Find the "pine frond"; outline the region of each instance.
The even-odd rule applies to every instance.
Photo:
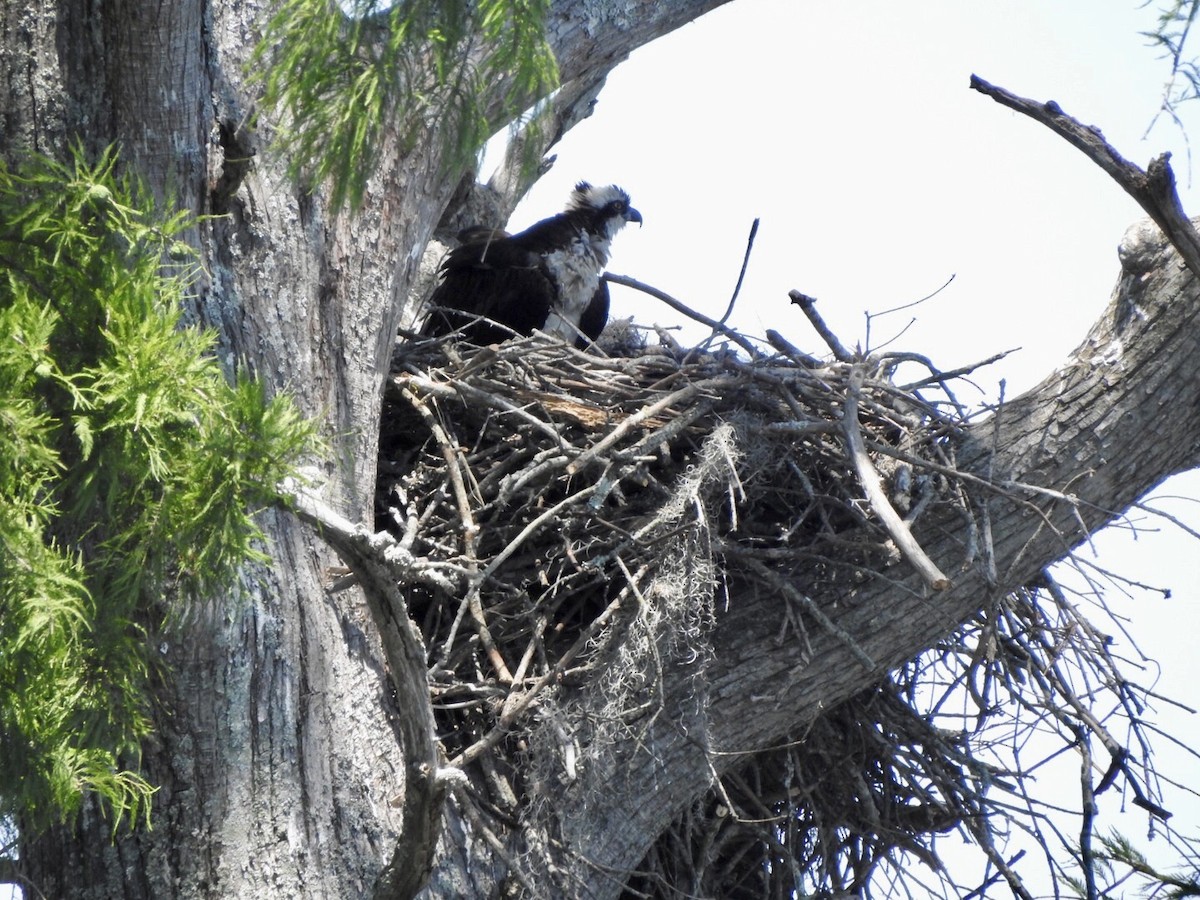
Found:
[[[347,0],[339,6],[329,0],[286,0],[268,22],[251,64],[265,87],[266,102],[284,113],[280,142],[289,157],[291,176],[311,184],[330,183],[332,205],[357,207],[378,165],[387,134],[398,134],[401,149],[412,148],[420,137],[436,135],[447,170],[472,161],[496,126],[514,117],[558,84],[558,68],[544,32],[548,0],[477,0],[473,3],[445,3],[428,0],[390,4],[377,0]],[[488,109],[488,86],[504,85],[499,111]]]
[[[0,286],[0,330],[13,337],[0,348],[0,819],[17,814],[31,831],[74,815],[89,792],[101,798],[115,825],[147,815],[154,788],[136,770],[140,744],[152,730],[150,686],[156,632],[185,617],[188,601],[229,587],[243,563],[264,558],[255,512],[280,499],[275,486],[312,447],[313,430],[286,397],[268,397],[263,386],[245,377],[231,382],[213,354],[214,334],[181,325],[181,306],[195,271],[191,255],[175,237],[191,223],[184,214],[162,215],[133,180],[118,177],[115,150],[89,164],[80,150],[69,163],[35,158],[18,171],[0,167],[0,256],[6,267]]]

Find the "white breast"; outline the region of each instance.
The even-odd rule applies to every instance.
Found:
[[[547,254],[544,258],[546,267],[559,286],[560,293],[558,307],[552,309],[543,330],[547,333],[556,335],[571,343],[577,338],[580,318],[598,288],[603,267],[607,261],[609,244],[607,240],[601,241],[591,238],[585,233],[577,237],[568,248]]]

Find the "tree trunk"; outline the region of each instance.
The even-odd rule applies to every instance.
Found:
[[[386,153],[358,214],[331,214],[322,193],[308,194],[290,183],[271,144],[272,111],[259,109],[244,66],[265,18],[262,4],[191,0],[166,3],[6,0],[0,13],[0,72],[4,73],[0,152],[10,162],[31,151],[63,156],[69,143],[79,139],[90,151],[120,141],[123,164],[163,200],[207,218],[190,233],[207,273],[191,313],[220,332],[220,354],[230,367],[247,366],[321,422],[332,454],[318,464],[324,498],[352,522],[371,522],[381,390],[396,330],[426,244],[459,179],[442,175],[433,143]],[[34,890],[53,897],[406,896],[406,864],[419,874],[424,865],[397,853],[407,794],[401,743],[410,720],[424,721],[429,711],[398,707],[386,670],[378,623],[357,591],[327,596],[323,572],[341,560],[291,514],[272,512],[263,517],[274,565],[246,572],[239,594],[216,600],[161,650],[172,678],[159,689],[157,739],[141,760],[148,779],[161,786],[154,803],[154,827],[110,836],[110,825],[90,809],[74,828],[58,828],[22,846],[21,864]],[[634,48],[724,2],[691,0],[630,11],[625,4],[571,2],[554,3],[550,28],[564,80],[595,80]],[[468,838],[451,811],[443,846],[443,881],[461,884],[472,875],[466,860],[489,856],[478,835]]]

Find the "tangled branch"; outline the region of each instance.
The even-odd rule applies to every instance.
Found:
[[[956,377],[915,354],[855,355],[838,342],[809,303],[806,314],[836,352],[823,364],[783,340],[779,355],[752,357],[642,346],[618,355],[581,351],[537,335],[482,349],[444,341],[399,345],[385,395],[376,515],[408,557],[405,600],[428,648],[429,682],[443,752],[469,781],[464,797],[509,834],[508,856],[537,853],[534,824],[550,821],[564,785],[577,785],[596,761],[642,739],[663,708],[664,670],[693,679],[700,698],[723,592],[745,590],[780,599],[781,640],[791,630],[803,649],[818,629],[844,644],[877,683],[777,749],[754,754],[719,777],[707,799],[682,814],[652,849],[628,887],[649,896],[790,896],[801,884],[816,897],[863,891],[880,872],[903,878],[904,859],[914,858],[945,879],[935,840],[955,829],[970,837],[1017,895],[1029,894],[993,832],[992,816],[1010,794],[1031,810],[1020,753],[1007,765],[988,758],[1013,702],[1029,714],[1021,728],[1049,727],[1082,752],[1093,737],[1110,757],[1098,793],[1119,779],[1160,816],[1150,761],[1123,749],[1104,717],[1129,715],[1141,696],[1120,674],[1104,643],[1049,579],[1004,598],[981,598],[979,616],[901,671],[888,675],[824,612],[873,572],[913,568],[932,596],[950,583],[942,568],[976,561],[993,570],[986,498],[998,493],[1020,498],[1024,488],[958,471],[954,448],[969,413],[953,392]],[[968,559],[934,562],[916,537],[928,520],[963,522]],[[974,726],[948,728],[944,705],[973,706]],[[1107,715],[1094,712],[1096,683],[1119,701]],[[536,865],[519,877],[532,885]]]

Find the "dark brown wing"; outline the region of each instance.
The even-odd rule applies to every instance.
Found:
[[[528,334],[545,324],[553,297],[553,287],[542,268],[539,256],[524,249],[503,233],[474,227],[460,234],[469,241],[450,252],[441,269],[441,280],[430,299],[430,311],[420,332],[425,336],[439,336],[459,331],[466,340],[481,345],[503,341],[514,333]]]
[[[588,344],[598,339],[607,323],[609,315],[610,300],[607,282],[602,277],[599,285],[588,305],[584,310],[580,318],[579,329],[586,338],[576,338],[576,345],[581,349],[586,349]]]

